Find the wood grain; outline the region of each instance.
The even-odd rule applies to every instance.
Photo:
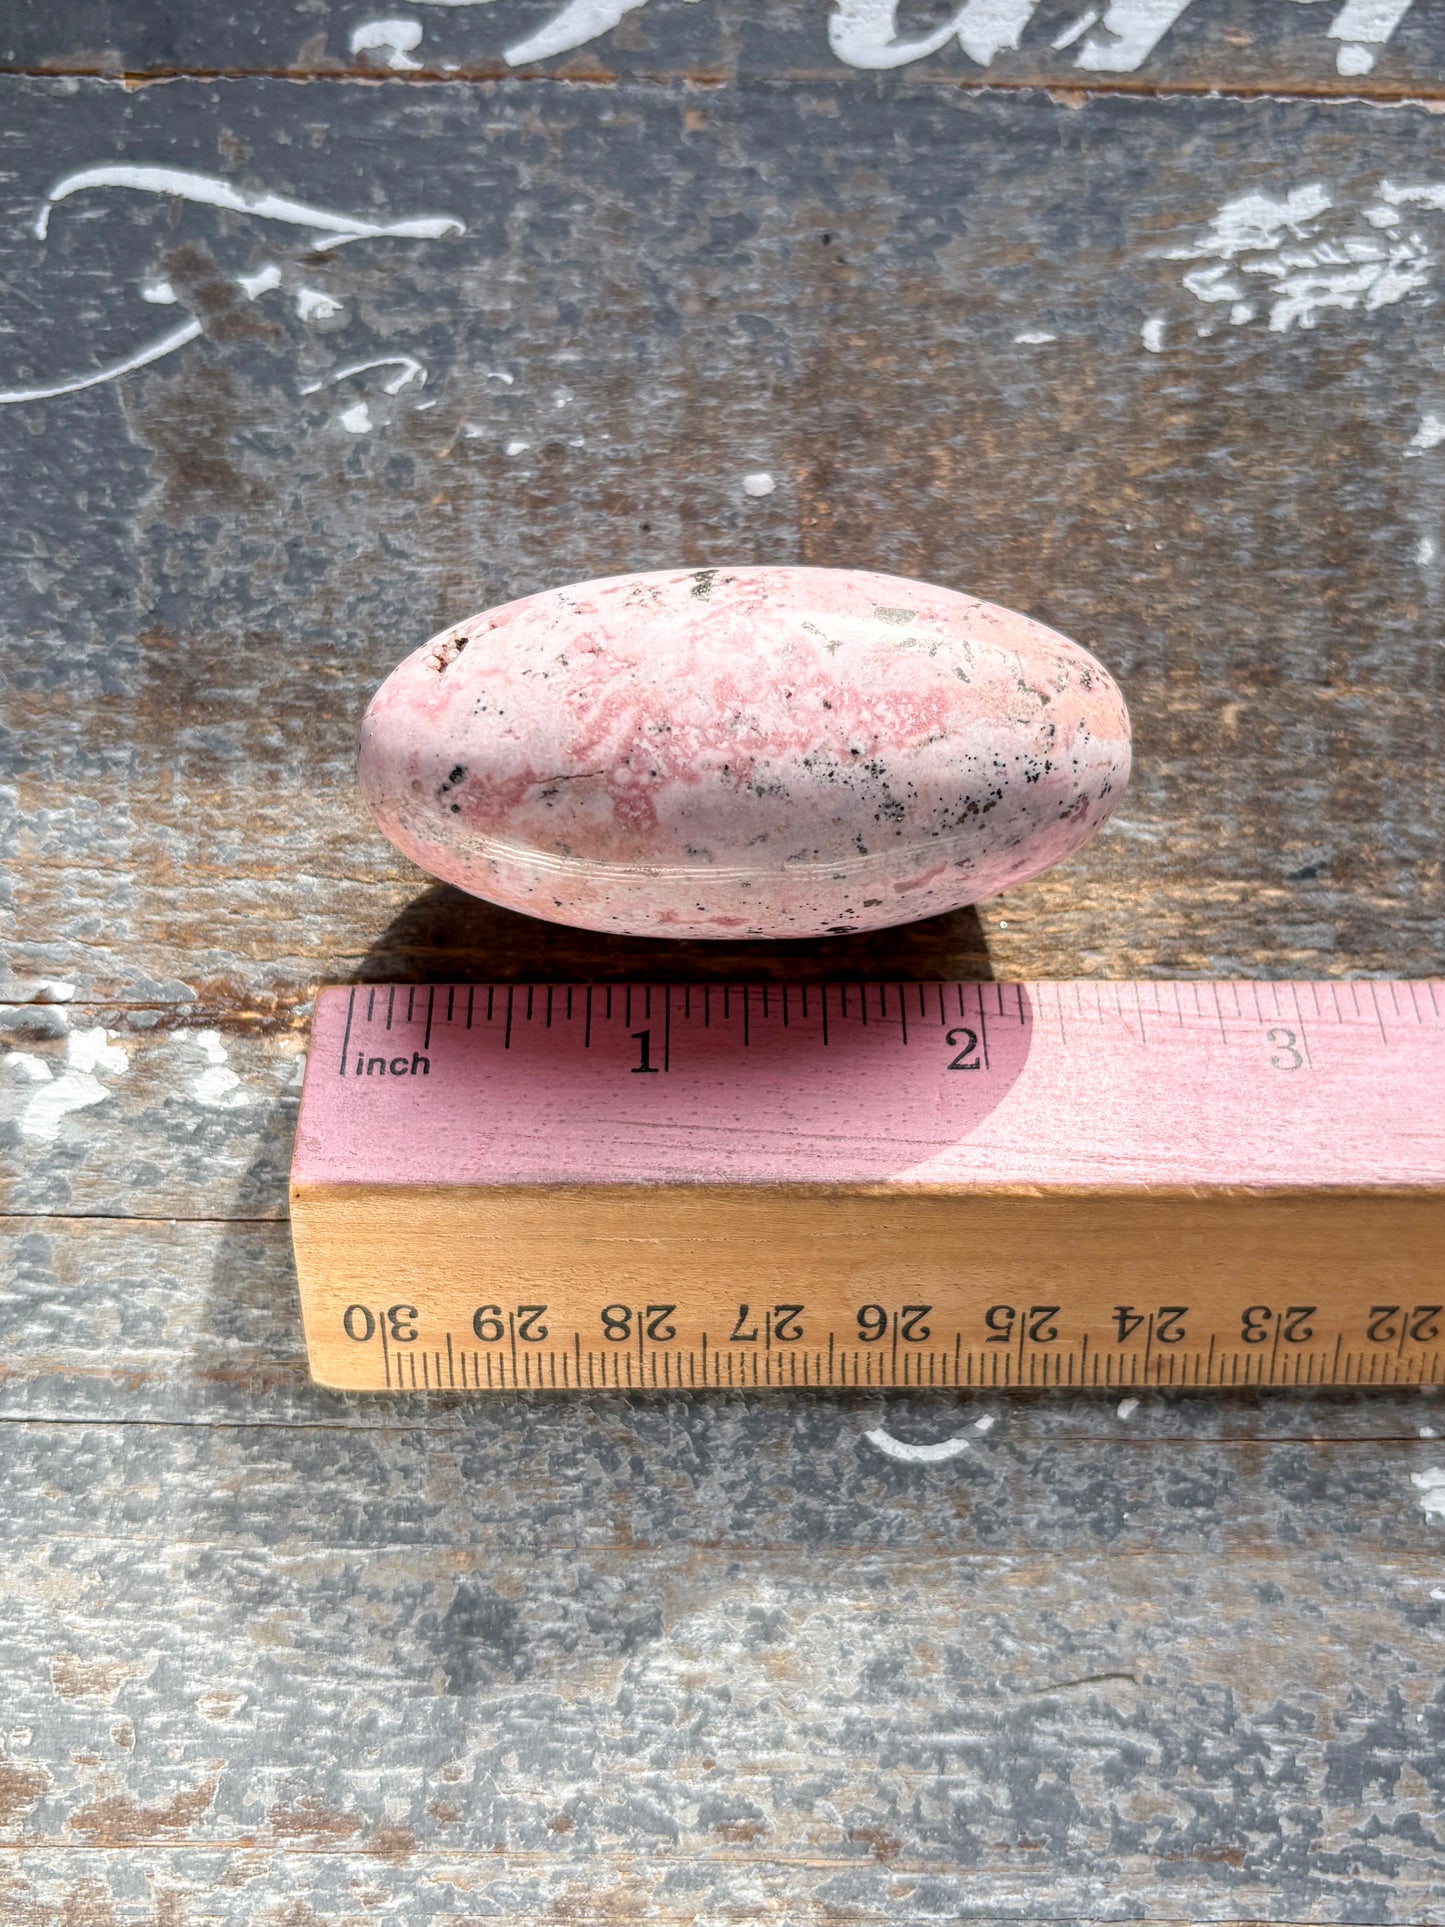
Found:
[[[105,370],[193,321],[200,335],[138,372],[44,402],[0,405],[6,1008],[0,1015],[0,1531],[0,1918],[24,1927],[303,1927],[380,1920],[1369,1922],[1441,1921],[1439,1400],[1416,1395],[1008,1401],[936,1395],[362,1401],[306,1383],[283,1187],[310,996],[322,980],[1425,975],[1442,969],[1441,489],[1436,118],[1390,99],[1439,92],[1438,22],[1417,3],[1364,72],[1340,74],[1337,9],[1195,1],[1133,68],[1079,66],[1107,29],[1050,0],[986,64],[951,45],[887,74],[836,57],[824,8],[653,0],[581,47],[483,82],[560,4],[398,9],[422,28],[403,74],[351,37],[385,8],[271,0],[245,10],[65,4],[5,10],[0,40],[0,393]],[[606,570],[743,559],[874,565],[978,590],[1076,633],[1121,675],[1138,725],[1139,776],[1118,824],[1076,863],[976,913],[853,946],[613,946],[470,904],[397,863],[353,803],[352,734],[368,691],[407,647],[493,599]],[[372,221],[455,215],[466,234],[315,249],[313,231],[132,188],[80,188],[34,233],[45,194],[77,168],[178,167]],[[968,1442],[948,1464],[899,1463],[870,1437]],[[1261,246],[1229,254],[1252,194]],[[167,77],[131,91],[81,74]]]
[[[678,81],[709,87],[740,81],[825,81],[835,88],[870,92],[897,72],[944,87],[1051,87],[1198,93],[1216,89],[1385,98],[1438,96],[1441,90],[1440,26],[1424,4],[1374,10],[1381,25],[1351,32],[1345,8],[1242,4],[1242,0],[1184,0],[1170,11],[1127,0],[1092,9],[1060,0],[1015,9],[864,5],[850,10],[862,18],[851,34],[838,32],[845,9],[792,0],[634,1],[631,11],[583,30],[572,48],[527,55],[537,36],[567,16],[564,0],[500,0],[486,7],[423,5],[404,17],[399,37],[376,32],[377,11],[363,1],[265,0],[243,10],[121,5],[117,0],[67,0],[66,6],[11,9],[0,26],[0,70],[167,78],[180,74],[352,76],[420,84],[524,75],[598,86],[621,80]],[[962,18],[962,36],[939,33],[951,15]]]
[[[18,1215],[0,1221],[0,1257],[6,1279],[0,1359],[0,1419],[269,1425],[424,1431],[434,1436],[475,1428],[469,1401],[450,1397],[358,1400],[319,1392],[307,1379],[287,1226],[218,1218],[164,1224],[113,1216],[37,1219]],[[919,1392],[782,1399],[747,1394],[721,1401],[681,1397],[585,1399],[571,1421],[555,1400],[545,1402],[555,1438],[592,1439],[563,1453],[592,1465],[622,1424],[658,1434],[646,1451],[654,1459],[684,1432],[699,1439],[679,1452],[679,1465],[732,1482],[760,1454],[817,1450],[820,1459],[795,1466],[783,1483],[802,1497],[825,1459],[884,1422],[906,1439],[945,1438],[984,1419],[981,1437],[1007,1418],[1009,1438],[1053,1442],[1106,1441],[1120,1471],[1128,1454],[1217,1438],[1314,1444],[1368,1439],[1412,1442],[1445,1425],[1431,1393],[1386,1391],[1259,1395],[1250,1390],[1218,1399],[1150,1393],[1122,1420],[1113,1401],[1050,1393],[1023,1398]],[[538,1404],[508,1395],[491,1406],[485,1422],[499,1454],[497,1476]],[[890,1490],[891,1531],[917,1521],[906,1479]]]
[[[1440,396],[1428,288],[1271,330],[1258,275],[1253,319],[1235,324],[1183,286],[1222,206],[1260,188],[1262,164],[1277,195],[1328,182],[1319,246],[1364,235],[1381,184],[1435,179],[1435,119],[1421,110],[1277,103],[1003,100],[921,89],[849,101],[818,82],[776,93],[555,90],[543,152],[524,83],[410,93],[310,82],[322,145],[278,149],[294,90],[264,81],[141,91],[8,81],[9,123],[24,147],[0,208],[19,305],[7,381],[97,365],[193,309],[207,337],[119,384],[0,412],[9,461],[3,543],[18,594],[10,621],[18,980],[67,975],[87,995],[260,1010],[297,1004],[320,977],[487,971],[570,977],[745,967],[737,953],[608,947],[431,896],[366,823],[352,791],[353,730],[368,692],[397,657],[447,620],[545,581],[742,552],[810,562],[856,561],[970,587],[1076,633],[1120,675],[1136,721],[1137,777],[1119,817],[1079,858],[959,923],[833,952],[833,975],[951,975],[1003,975],[1424,973],[1441,966],[1440,453],[1410,447]],[[430,242],[364,241],[316,259],[295,229],[111,188],[61,203],[44,248],[28,232],[47,187],[73,165],[80,112],[89,157],[119,151],[204,168],[231,142],[256,181],[344,207],[364,173],[365,202],[392,216],[457,213],[468,234]],[[386,395],[387,370],[332,383],[336,371],[389,352],[425,361],[429,385]],[[330,322],[300,321],[295,302],[312,285],[342,305]],[[1397,212],[1428,255],[1442,217],[1412,205]],[[236,279],[271,261],[287,286],[249,300]],[[781,485],[760,503],[743,496],[739,477],[765,462]],[[158,274],[182,297],[164,310],[132,296]],[[364,399],[373,430],[351,434],[339,417]]]
[[[285,1552],[236,1546],[91,1538],[84,1553],[43,1538],[10,1567],[33,1603],[0,1634],[14,1721],[62,1742],[39,1761],[25,1745],[10,1764],[11,1902],[63,1907],[109,1849],[101,1892],[134,1909],[147,1873],[186,1888],[172,1918],[248,1919],[298,1890],[325,1920],[366,1894],[412,1918],[538,1918],[582,1903],[588,1918],[678,1921],[745,1906],[751,1919],[956,1920],[982,1889],[1008,1892],[1014,1920],[1109,1918],[1120,1885],[1147,1889],[1166,1919],[1200,1921],[1280,1918],[1377,1918],[1387,1895],[1411,1921],[1439,1920],[1439,1731],[1428,1676],[1400,1672],[1435,1571],[1431,1561],[1379,1555],[1368,1571],[1326,1555],[1207,1557],[831,1555],[810,1574],[791,1553],[512,1553],[504,1585],[485,1551],[436,1554],[413,1539]],[[97,1623],[85,1608],[103,1583],[107,1614]],[[1284,1817],[1269,1788],[1289,1785]]]

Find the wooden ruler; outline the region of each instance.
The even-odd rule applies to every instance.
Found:
[[[393,1392],[619,1388],[1396,1385],[1445,1379],[1445,983],[1074,982],[725,987],[485,985],[330,988],[318,997],[292,1170],[293,1232],[311,1371],[322,1385]]]

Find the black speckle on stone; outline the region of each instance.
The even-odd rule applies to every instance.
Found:
[[[718,571],[714,569],[695,571],[693,581],[692,596],[698,599],[708,599],[711,594],[714,580]]]

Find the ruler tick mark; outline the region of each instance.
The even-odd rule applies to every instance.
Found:
[[[355,1006],[356,992],[354,986],[349,992],[345,1027],[342,1042],[339,1075],[346,1076],[347,1056]]]

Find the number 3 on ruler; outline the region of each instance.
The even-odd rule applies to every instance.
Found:
[[[1269,1061],[1272,1067],[1283,1070],[1293,1070],[1303,1067],[1305,1060],[1298,1046],[1296,1031],[1283,1027],[1272,1027],[1266,1033],[1268,1044],[1278,1047],[1272,1052]]]

